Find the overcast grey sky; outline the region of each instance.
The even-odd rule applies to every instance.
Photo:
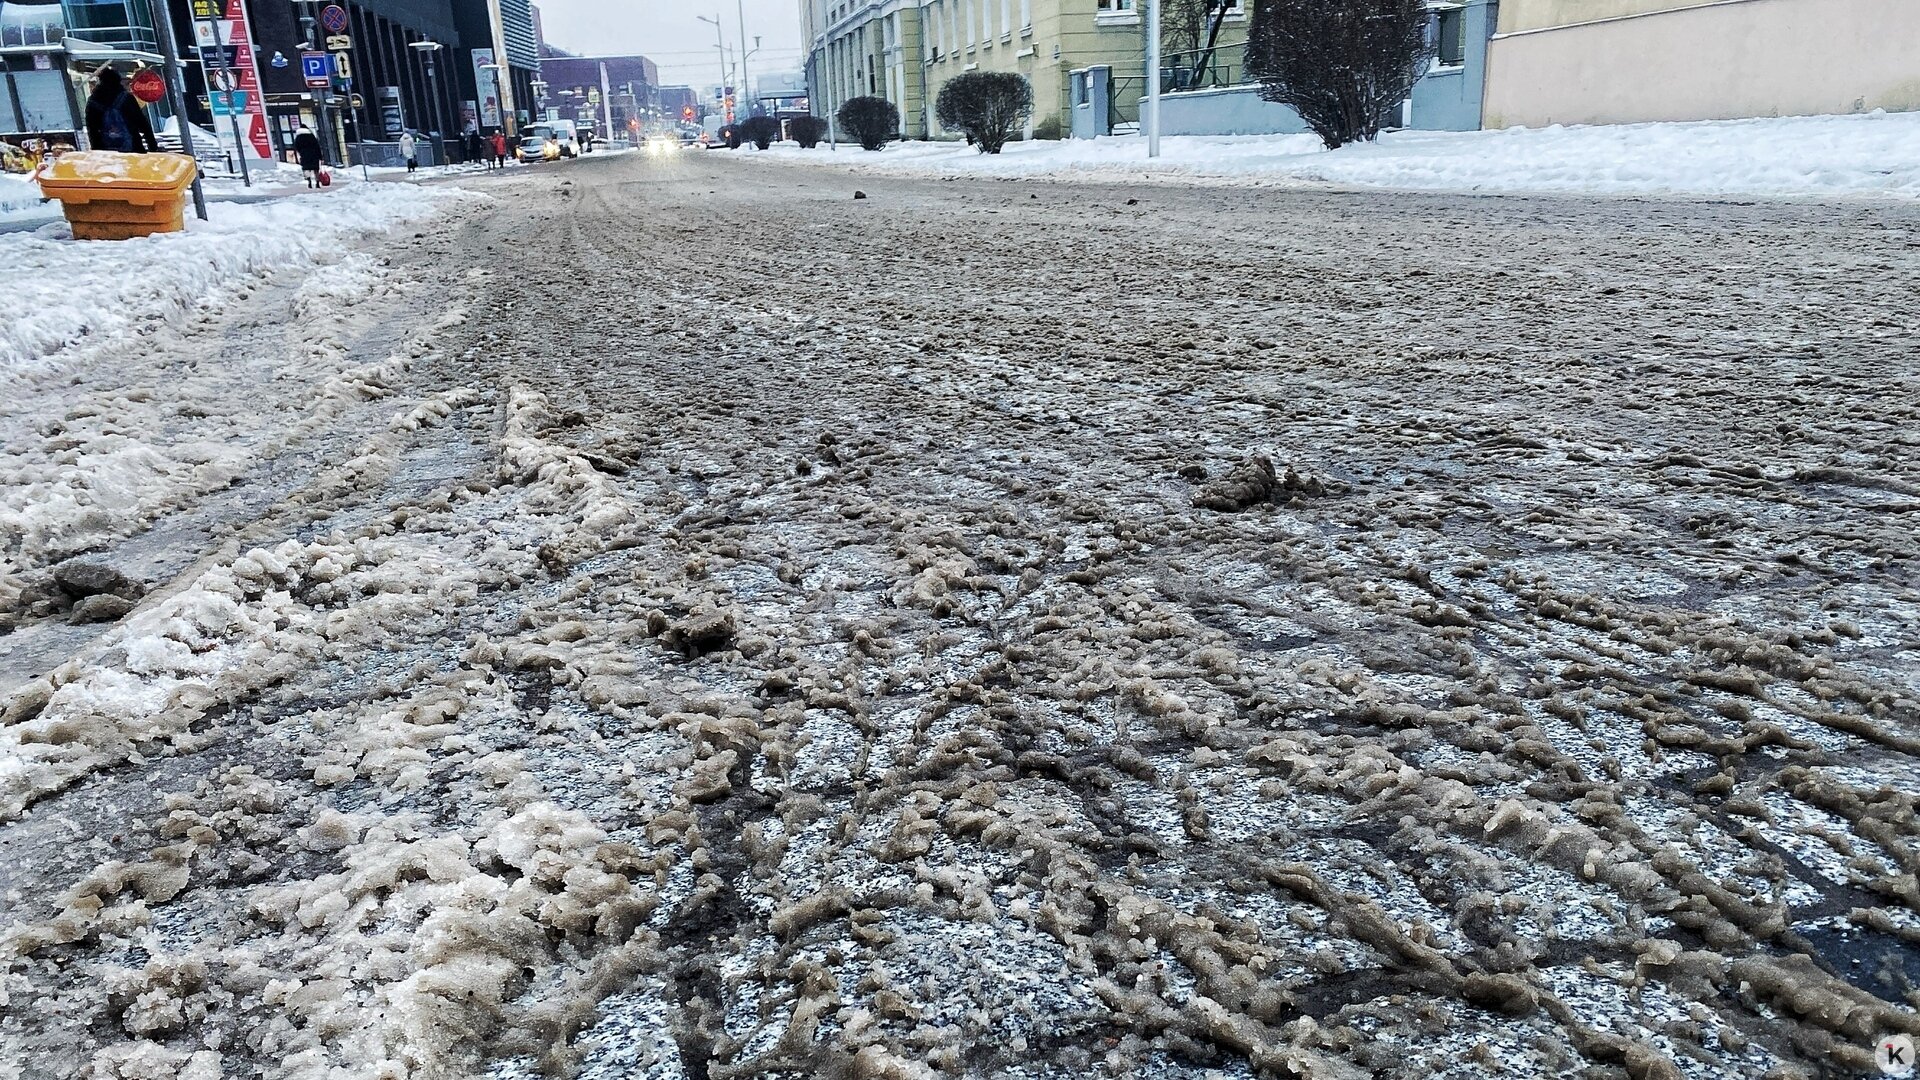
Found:
[[[744,3],[747,38],[761,37],[761,53],[748,62],[750,71],[762,74],[802,69],[798,0],[534,0],[541,9],[547,42],[573,52],[591,55],[640,53],[659,64],[663,84],[713,85],[720,74],[714,27],[695,17],[721,15],[728,45],[737,51],[740,38],[740,8]]]

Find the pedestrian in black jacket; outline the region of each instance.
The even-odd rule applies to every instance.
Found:
[[[299,127],[293,142],[292,147],[309,188],[319,187],[319,175],[323,165],[322,145],[313,131],[304,124]]]
[[[86,108],[86,123],[91,149],[130,153],[159,152],[159,145],[143,106],[124,86],[120,74],[112,68],[104,68],[96,75],[96,85],[88,100]]]

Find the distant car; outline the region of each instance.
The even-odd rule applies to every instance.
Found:
[[[681,140],[673,135],[657,134],[646,138],[645,143],[645,148],[648,153],[657,155],[678,152],[681,148]]]
[[[521,140],[516,151],[517,158],[522,164],[558,161],[561,157],[561,146],[557,141],[549,137],[540,135],[528,135]]]

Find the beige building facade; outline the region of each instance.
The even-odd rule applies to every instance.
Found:
[[[1503,0],[1489,52],[1483,116],[1485,127],[1621,123],[1920,110],[1920,0]]]
[[[816,112],[824,116],[849,97],[866,94],[886,97],[901,109],[903,132],[910,138],[951,138],[958,134],[941,130],[933,113],[940,88],[952,78],[969,71],[1015,72],[1027,78],[1035,91],[1034,127],[1067,129],[1071,71],[1105,64],[1113,67],[1116,78],[1143,81],[1145,0],[801,0],[803,23],[809,39],[808,73]],[[1244,19],[1236,10],[1221,40],[1223,53],[1244,40]]]

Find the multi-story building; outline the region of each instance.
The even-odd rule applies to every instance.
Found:
[[[664,86],[656,88],[656,105],[661,116],[674,122],[686,124],[695,123],[703,119],[702,104],[699,93],[690,86],[681,85],[677,86]]]
[[[1487,126],[1669,121],[1920,109],[1920,3],[1910,0],[1526,0],[1504,0],[1490,49],[1485,115]]]
[[[809,41],[808,80],[814,111],[825,113],[853,95],[883,96],[901,109],[903,132],[909,138],[955,136],[940,129],[933,110],[940,88],[957,75],[972,71],[1009,71],[1026,77],[1034,90],[1034,127],[1066,130],[1071,71],[1101,65],[1138,74],[1144,61],[1141,17],[1134,0],[803,0],[802,17]]]
[[[463,110],[481,130],[502,128],[513,131],[531,119],[535,98],[533,84],[541,78],[540,37],[531,0],[452,0],[454,17],[462,49],[457,57]]]
[[[968,70],[1009,71],[1024,75],[1034,87],[1034,128],[1084,135],[1105,134],[1137,125],[1146,88],[1144,0],[803,0],[802,15],[810,40],[809,73],[816,112],[825,113],[852,95],[884,96],[901,109],[904,134],[911,138],[952,135],[939,130],[933,107],[944,82]],[[1162,86],[1169,92],[1162,122],[1172,134],[1247,134],[1307,130],[1291,110],[1262,101],[1245,65],[1249,0],[1216,0],[1216,4],[1162,0]],[[1495,0],[1431,0],[1429,7],[1435,58],[1404,109],[1400,122],[1416,128],[1468,130],[1479,126],[1488,37],[1497,6]]]
[[[285,151],[299,125],[306,124],[325,134],[339,160],[347,160],[350,146],[395,140],[403,129],[428,134],[437,151],[443,139],[450,157],[457,153],[463,132],[471,128],[503,126],[508,117],[486,114],[484,106],[501,71],[492,68],[495,46],[492,0],[252,0],[247,6],[273,145]],[[540,70],[530,5],[524,0],[497,0],[509,59],[504,67],[522,120],[532,101],[531,87]],[[323,49],[345,37],[348,57],[351,95],[345,81],[316,96],[306,84],[298,62],[303,47]],[[188,64],[189,113],[197,123],[207,124],[205,85],[197,64]],[[190,0],[172,0],[178,40],[194,41]],[[329,6],[338,6],[347,14],[345,34],[336,34],[322,23]]]
[[[636,55],[587,57],[575,56],[548,45],[543,47],[541,82],[535,86],[542,115],[573,120],[604,132],[604,137],[619,138],[636,136],[657,114],[658,67],[650,58]]]

